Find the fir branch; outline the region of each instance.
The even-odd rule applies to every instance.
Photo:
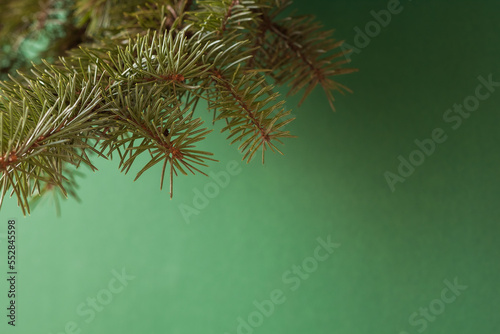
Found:
[[[260,147],[262,151],[262,160],[264,164],[264,155],[267,147],[282,154],[272,141],[276,140],[281,143],[280,138],[292,137],[289,132],[279,130],[294,119],[289,119],[285,121],[278,122],[283,118],[289,115],[289,111],[285,112],[283,108],[284,102],[272,103],[280,95],[277,93],[271,93],[273,88],[265,83],[265,78],[254,72],[241,75],[238,68],[233,74],[233,78],[240,78],[235,82],[226,77],[218,70],[214,68],[212,77],[218,89],[217,100],[212,102],[211,108],[215,108],[221,110],[216,120],[227,119],[227,125],[221,130],[230,132],[228,139],[235,137],[231,143],[243,141],[239,148],[244,154],[243,159],[251,160]]]
[[[322,25],[312,16],[288,16],[278,20],[277,17],[292,3],[287,0],[281,0],[276,10],[262,11],[260,31],[269,32],[273,35],[269,40],[264,40],[261,48],[256,48],[255,58],[259,57],[259,51],[262,55],[259,64],[266,68],[272,68],[272,75],[278,85],[289,83],[290,88],[289,95],[296,94],[304,88],[304,93],[299,103],[300,106],[311,92],[318,84],[322,86],[327,96],[331,108],[335,110],[332,91],[336,90],[343,94],[345,91],[353,93],[349,88],[331,79],[332,76],[356,72],[355,68],[342,68],[342,65],[348,64],[351,60],[343,56],[348,52],[341,51],[329,56],[323,56],[330,51],[340,48],[344,41],[335,41],[332,37],[333,31],[322,31]]]
[[[205,0],[194,3],[189,0],[150,1],[145,5],[140,0],[78,0],[76,11],[90,44],[82,45],[54,64],[35,66],[30,74],[0,84],[0,205],[7,192],[16,196],[23,211],[29,213],[29,199],[44,194],[76,195],[74,176],[68,167],[85,165],[94,170],[93,156],[112,158],[118,155],[120,170],[127,174],[136,164],[138,156],[146,155],[151,158],[137,172],[136,179],[155,165],[161,164],[160,189],[166,175],[170,180],[170,197],[173,197],[173,175],[204,172],[213,155],[198,147],[211,131],[204,127],[202,120],[194,116],[200,101],[205,100],[214,115],[213,122],[226,122],[222,129],[243,154],[243,160],[250,162],[260,149],[264,158],[266,149],[281,153],[277,146],[285,138],[294,137],[283,128],[292,121],[275,87],[267,83],[266,75],[273,77],[278,85],[288,83],[291,87],[289,94],[295,94],[304,89],[302,101],[319,83],[323,88],[333,109],[333,91],[349,91],[346,87],[332,80],[332,76],[355,71],[344,67],[343,52],[327,55],[341,45],[310,16],[279,17],[290,1],[246,0]]]
[[[107,122],[107,118],[98,116],[108,107],[101,103],[98,80],[95,74],[85,81],[80,74],[60,74],[53,68],[45,68],[45,75],[37,80],[24,76],[27,86],[17,83],[2,83],[3,87],[0,91],[0,154],[2,162],[0,167],[2,190],[0,205],[8,189],[17,195],[19,204],[24,212],[29,213],[28,197],[33,196],[36,189],[40,190],[41,183],[49,183],[60,188],[63,193],[67,195],[63,183],[65,179],[62,174],[63,166],[68,163],[77,166],[83,163],[95,169],[85,151],[93,151],[87,140],[96,138],[96,130]]]
[[[118,129],[106,141],[102,143],[103,147],[110,148],[110,152],[126,146],[125,153],[121,155],[120,168],[127,173],[137,157],[148,150],[153,158],[137,174],[136,179],[140,177],[145,171],[163,160],[163,167],[160,187],[162,187],[167,165],[170,165],[170,197],[173,193],[173,174],[177,175],[177,170],[186,175],[186,169],[192,173],[198,172],[204,174],[196,165],[206,167],[205,160],[216,161],[211,158],[212,153],[195,150],[193,144],[204,139],[211,130],[199,129],[203,122],[199,119],[193,119],[189,107],[182,109],[178,100],[174,97],[168,99],[157,99],[156,95],[161,88],[156,85],[140,88],[130,80],[126,89],[128,93],[123,95],[122,88],[118,86],[117,97],[112,97],[114,106],[113,112],[116,116]],[[135,143],[139,140],[140,144]]]
[[[257,19],[259,10],[268,6],[261,1],[251,0],[202,0],[197,2],[198,6],[198,10],[187,13],[188,17],[187,21],[195,26],[196,30],[215,32],[221,37],[228,31],[239,30],[244,31],[252,30],[254,23]]]

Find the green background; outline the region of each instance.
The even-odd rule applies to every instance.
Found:
[[[468,287],[444,311],[427,323],[424,333],[494,333],[500,328],[499,207],[499,125],[500,87],[455,130],[442,118],[445,111],[474,93],[480,75],[500,81],[499,61],[500,57],[498,1],[401,1],[403,9],[360,53],[352,55],[352,65],[361,71],[338,79],[354,90],[354,94],[337,97],[335,114],[330,109],[321,89],[317,89],[301,108],[297,108],[298,97],[287,100],[298,120],[287,126],[299,138],[286,141],[283,156],[268,154],[265,166],[257,159],[248,165],[239,161],[240,172],[187,224],[179,209],[180,204],[193,205],[194,189],[202,190],[210,180],[202,176],[178,177],[174,183],[174,200],[169,200],[167,191],[159,191],[159,166],[134,183],[132,175],[119,174],[116,161],[97,161],[98,173],[87,172],[79,191],[82,202],[64,201],[60,218],[48,201],[38,206],[30,216],[24,219],[13,198],[6,200],[0,215],[3,227],[0,231],[1,260],[5,269],[7,219],[16,216],[19,235],[18,327],[8,328],[3,310],[1,332],[36,333],[61,333],[68,322],[75,321],[82,333],[237,333],[238,317],[246,318],[256,310],[253,302],[270,298],[271,290],[282,290],[286,298],[261,325],[246,332],[263,333],[419,333],[424,327],[410,323],[409,316],[439,300],[447,279]],[[343,1],[295,1],[299,12],[314,14],[329,28],[336,28],[335,36],[354,46],[355,27],[362,29],[373,19],[369,11],[386,9],[387,1]],[[448,137],[404,183],[397,183],[393,193],[384,178],[385,171],[397,172],[399,154],[406,158],[416,149],[414,140],[429,138],[434,128],[442,128]],[[76,311],[79,305],[108,287],[112,269],[136,276],[89,324]],[[284,273],[314,254],[318,237],[341,244],[294,292],[282,278]],[[220,162],[211,164],[210,171],[224,171],[228,162],[241,159],[239,152],[214,130],[203,147],[215,153]],[[0,282],[1,309],[5,310],[7,285],[4,278]]]

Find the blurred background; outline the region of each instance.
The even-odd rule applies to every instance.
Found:
[[[352,64],[359,72],[338,78],[355,93],[336,97],[336,112],[332,112],[320,88],[298,109],[298,97],[286,100],[296,119],[287,128],[299,138],[287,140],[282,149],[286,156],[268,154],[264,166],[257,158],[248,165],[241,161],[241,155],[215,130],[202,147],[214,153],[219,162],[211,164],[209,171],[218,174],[220,184],[204,176],[177,177],[174,181],[174,199],[159,189],[160,165],[133,183],[134,174],[120,175],[117,161],[96,160],[97,173],[86,170],[79,191],[80,203],[74,200],[62,201],[60,218],[49,200],[40,203],[29,217],[23,217],[14,198],[6,199],[1,211],[0,248],[5,269],[7,220],[17,218],[19,275],[17,327],[11,329],[2,313],[2,332],[28,333],[262,333],[350,333],[410,334],[419,333],[493,333],[500,328],[499,207],[500,82],[499,3],[495,1],[347,1],[294,1],[298,12],[315,15],[356,51],[351,54]],[[0,282],[1,309],[7,308],[7,280]]]

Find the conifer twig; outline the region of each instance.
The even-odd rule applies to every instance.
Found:
[[[289,15],[284,11],[291,3],[287,0],[168,0],[144,2],[140,0],[78,0],[75,10],[70,13],[84,33],[83,43],[52,64],[46,62],[32,67],[30,75],[21,73],[0,84],[0,207],[6,194],[17,197],[18,203],[25,214],[30,212],[30,201],[46,194],[54,194],[58,206],[58,196],[77,196],[76,173],[73,169],[85,165],[95,171],[94,158],[101,157],[112,159],[117,156],[120,170],[125,173],[137,168],[135,180],[157,165],[161,170],[159,180],[162,189],[167,173],[170,184],[170,198],[173,194],[174,174],[204,174],[209,163],[215,161],[213,154],[202,149],[202,143],[212,130],[205,127],[202,118],[195,117],[202,100],[213,112],[213,122],[223,121],[222,132],[226,133],[231,145],[237,143],[243,160],[250,162],[260,150],[263,162],[267,150],[283,154],[278,146],[286,138],[295,137],[284,127],[293,120],[275,86],[267,81],[270,76],[277,85],[288,84],[292,95],[304,91],[300,104],[318,84],[322,86],[333,110],[333,91],[351,91],[331,78],[336,75],[349,73],[356,70],[343,67],[347,62],[337,50],[342,42],[332,40],[332,31],[325,31],[313,17]],[[147,161],[138,167],[139,157],[147,157]],[[40,14],[40,23],[48,18]],[[27,3],[35,0],[15,0]]]

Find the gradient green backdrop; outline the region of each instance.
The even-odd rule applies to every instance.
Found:
[[[321,89],[316,90],[300,109],[296,97],[286,103],[298,119],[288,127],[299,138],[286,141],[285,157],[269,154],[264,166],[257,159],[248,165],[240,163],[241,172],[187,224],[179,210],[181,204],[193,205],[194,189],[202,189],[210,180],[202,176],[175,178],[175,197],[169,201],[168,191],[159,191],[159,166],[134,183],[133,176],[118,173],[117,162],[97,161],[98,173],[87,172],[78,193],[84,202],[65,201],[60,219],[50,203],[43,204],[25,219],[13,199],[7,199],[2,209],[0,237],[2,278],[6,270],[6,225],[8,217],[18,218],[19,273],[18,327],[9,329],[2,311],[1,333],[63,333],[67,322],[75,321],[82,333],[197,333],[212,334],[237,333],[238,317],[246,318],[256,310],[253,302],[270,298],[271,290],[283,290],[286,300],[252,332],[300,334],[417,333],[424,327],[410,323],[409,317],[421,308],[438,307],[445,280],[457,280],[468,288],[428,323],[424,333],[495,333],[500,329],[499,206],[500,88],[454,131],[442,118],[446,110],[474,93],[480,75],[500,81],[499,5],[498,1],[459,1],[401,0],[403,10],[351,60],[360,72],[340,78],[355,94],[336,98],[337,113],[330,110]],[[299,12],[314,14],[329,28],[336,28],[335,36],[354,46],[355,27],[362,29],[373,19],[369,11],[386,9],[388,1],[295,1]],[[395,193],[389,189],[383,173],[397,171],[399,154],[407,158],[416,147],[413,140],[429,138],[434,128],[442,128],[448,137],[404,183],[397,183]],[[293,291],[281,275],[314,254],[318,237],[327,238],[342,245]],[[88,323],[76,312],[79,305],[108,287],[114,269],[136,277]],[[242,157],[218,132],[213,132],[203,147],[215,153],[220,162],[212,164],[210,171],[223,171],[227,163]],[[1,309],[5,310],[7,285],[4,278],[0,282]]]

